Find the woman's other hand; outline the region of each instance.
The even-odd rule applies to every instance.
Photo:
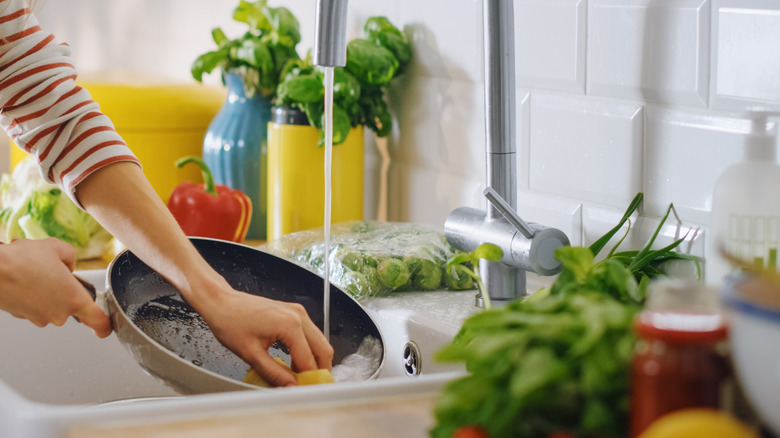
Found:
[[[298,372],[319,369],[331,369],[334,351],[318,327],[312,321],[301,304],[277,301],[233,290],[226,284],[221,284],[221,278],[212,284],[212,292],[221,289],[218,293],[198,293],[199,298],[209,296],[208,303],[198,299],[197,304],[193,303],[206,321],[215,335],[221,342],[251,365],[258,373],[274,386],[288,386],[296,384],[294,376],[269,355],[268,350],[271,345],[278,340],[284,343],[290,350],[293,369]],[[204,285],[210,283],[207,281],[199,284]]]
[[[26,319],[41,327],[51,324],[62,326],[70,316],[74,316],[91,328],[98,337],[105,338],[112,332],[110,320],[96,304],[85,288],[72,274],[75,262],[75,251],[72,246],[54,238],[38,240],[18,239],[9,244],[0,245],[0,308],[16,317]]]

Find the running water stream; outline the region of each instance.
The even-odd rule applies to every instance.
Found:
[[[332,122],[333,100],[334,67],[324,67],[324,112],[322,121],[324,134],[324,217],[323,227],[324,239],[324,266],[323,313],[324,317],[323,328],[323,332],[327,340],[330,341],[330,284],[329,280],[330,270],[330,264],[329,260],[330,248],[331,208],[331,181],[332,159]]]

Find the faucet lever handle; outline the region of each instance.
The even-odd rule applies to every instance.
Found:
[[[497,192],[490,187],[486,187],[483,194],[488,200],[507,220],[511,224],[524,236],[528,239],[533,239],[535,232],[514,210]]]

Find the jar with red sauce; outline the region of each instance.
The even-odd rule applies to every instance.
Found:
[[[657,418],[666,413],[684,408],[697,407],[726,408],[731,381],[731,373],[728,359],[727,342],[728,328],[717,292],[701,283],[681,280],[663,280],[651,285],[644,310],[639,313],[635,322],[635,329],[638,336],[637,348],[632,362],[630,410],[631,414],[630,437],[636,437]]]

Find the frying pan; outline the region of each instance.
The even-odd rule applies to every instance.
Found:
[[[108,289],[104,296],[108,313],[117,337],[143,369],[182,394],[197,394],[259,388],[241,381],[250,366],[219,342],[199,315],[165,279],[126,249],[114,258],[107,271]],[[294,263],[254,248],[236,243],[206,238],[189,238],[197,250],[212,267],[224,277],[234,289],[276,300],[301,303],[313,321],[322,330],[323,324],[323,278]],[[346,358],[353,363],[356,357],[366,358],[356,380],[375,378],[384,362],[384,343],[375,322],[353,298],[335,286],[330,285],[330,341],[334,349],[334,370]],[[289,354],[285,346],[278,342],[268,350],[271,355],[289,361]]]

